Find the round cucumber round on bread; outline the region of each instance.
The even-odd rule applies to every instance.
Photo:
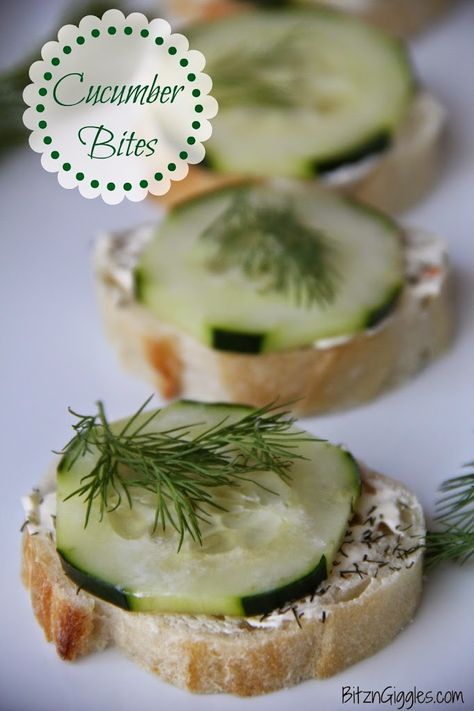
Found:
[[[245,407],[179,402],[160,411],[135,418],[127,436],[173,431],[174,442],[146,441],[146,446],[159,461],[160,473],[166,468],[167,447],[174,446],[170,469],[158,480],[159,494],[140,469],[140,476],[121,461],[122,472],[109,485],[109,505],[102,511],[98,494],[86,516],[85,496],[76,493],[92,474],[103,454],[100,445],[78,454],[83,440],[74,443],[58,466],[57,485],[56,541],[66,574],[84,589],[112,603],[136,611],[223,615],[262,615],[313,592],[330,571],[360,489],[359,468],[349,453],[328,443],[287,429],[281,432],[281,420]],[[192,472],[221,440],[223,454],[237,463],[230,484],[216,484]],[[174,513],[174,502],[179,494],[193,491],[206,481],[210,499],[200,498],[194,509],[199,514],[199,536],[187,529],[176,531],[178,516],[186,516],[186,506]],[[261,445],[273,453],[278,445],[286,448],[285,477],[272,470],[252,470],[253,449]],[[170,518],[165,518],[165,529],[155,518],[158,502],[170,508]],[[194,458],[185,457],[191,473],[180,471],[183,447],[194,447]],[[119,438],[127,422],[123,421],[110,425]],[[239,473],[242,461],[252,447],[245,474]],[[187,488],[179,488],[185,475]],[[126,490],[121,488],[123,482],[131,481]],[[225,445],[231,436],[236,443]],[[101,471],[102,479],[110,475]]]
[[[212,138],[206,143],[206,165],[215,170],[267,177],[310,178],[362,160],[386,149],[407,112],[415,91],[415,81],[407,54],[399,42],[345,16],[323,10],[298,9],[245,13],[230,18],[186,28],[190,41],[206,55],[206,70],[213,79],[213,93],[219,103],[219,112],[213,123]]]
[[[173,208],[158,226],[100,241],[96,257],[100,299],[106,326],[125,364],[155,384],[166,398],[176,396],[262,405],[270,401],[293,402],[296,412],[315,412],[348,406],[364,401],[419,369],[420,365],[443,349],[449,340],[450,321],[444,248],[437,239],[405,230],[373,210],[333,194],[297,187],[271,187],[267,184],[229,187],[194,199]]]
[[[182,330],[203,344],[220,351],[266,353],[309,345],[320,339],[352,336],[378,324],[395,308],[404,284],[404,262],[401,230],[391,220],[362,207],[328,194],[278,190],[263,185],[222,189],[176,207],[156,230],[154,237],[143,251],[134,272],[136,300],[158,318]]]
[[[188,20],[193,19],[212,19],[249,9],[253,7],[311,7],[322,5],[353,14],[376,26],[381,28],[390,33],[400,36],[408,36],[423,30],[427,25],[436,19],[445,11],[454,4],[454,0],[384,0],[281,0],[277,3],[273,0],[169,0],[173,12],[180,17]]]
[[[347,451],[303,432],[270,407],[257,411],[248,407],[182,402],[156,412],[138,414],[111,424],[99,407],[100,418],[78,416],[74,436],[57,467],[57,485],[44,483],[26,501],[22,577],[31,594],[34,611],[48,639],[55,643],[60,657],[72,659],[112,643],[163,679],[197,692],[229,692],[247,696],[272,691],[312,677],[328,676],[385,646],[411,619],[421,594],[424,523],[420,504],[406,488],[359,465]],[[200,537],[192,536],[192,526],[181,535],[176,499],[169,495],[173,487],[192,500],[192,489],[202,484],[199,473],[202,462],[208,467],[207,491],[210,498],[198,509]],[[177,527],[154,525],[158,500],[166,500]],[[149,472],[153,469],[161,493],[151,496]],[[225,475],[229,482],[214,486],[209,478]],[[213,457],[224,455],[213,469]],[[97,492],[88,508],[89,493]],[[180,510],[188,522],[189,510]]]
[[[435,100],[424,98],[418,87],[406,50],[399,41],[346,15],[320,7],[294,7],[247,12],[189,26],[185,30],[192,44],[206,56],[206,71],[213,79],[213,93],[219,104],[219,111],[213,122],[212,138],[207,142],[205,162],[192,170],[186,180],[175,183],[165,199],[170,204],[207,189],[208,182],[218,185],[243,177],[270,180],[281,178],[323,183],[339,190],[357,193],[380,208],[403,209],[405,200],[416,200],[431,181],[443,115]],[[410,172],[410,192],[404,185],[406,167]],[[406,149],[406,142],[420,144],[416,151]]]

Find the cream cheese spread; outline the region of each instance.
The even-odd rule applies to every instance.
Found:
[[[110,290],[115,302],[120,305],[134,303],[134,291],[133,270],[145,245],[152,239],[154,228],[150,226],[145,226],[135,231],[103,236],[99,241],[97,249],[97,260],[99,276],[105,287]],[[406,285],[404,298],[414,302],[440,294],[447,273],[447,249],[444,242],[432,234],[416,229],[408,229],[405,241],[405,271]],[[354,335],[341,334],[337,336],[318,339],[312,343],[313,348],[320,350],[330,349],[345,344],[353,339]],[[390,314],[374,328],[365,330],[365,335],[371,335],[385,327],[393,315]]]
[[[364,589],[389,572],[413,565],[413,557],[424,543],[419,534],[419,529],[408,514],[414,502],[404,491],[381,485],[365,491],[359,501],[353,518],[348,527],[345,538],[334,561],[331,573],[320,585],[313,596],[305,598],[283,610],[277,610],[262,618],[249,618],[245,621],[252,627],[261,628],[278,628],[284,623],[302,617],[309,619],[319,618],[322,622],[330,612],[331,605],[361,595]]]
[[[320,618],[322,622],[330,611],[331,605],[357,596],[378,577],[383,577],[388,572],[413,565],[413,557],[424,543],[419,534],[419,522],[413,512],[413,499],[405,490],[381,483],[377,475],[366,474],[363,494],[360,499],[328,578],[321,583],[313,595],[262,617],[249,617],[245,618],[180,615],[175,617],[186,619],[188,626],[224,633],[233,633],[241,627],[271,629],[303,617],[307,619]],[[27,530],[31,535],[42,534],[54,536],[56,503],[54,472],[52,468],[39,487],[22,499],[26,517]]]

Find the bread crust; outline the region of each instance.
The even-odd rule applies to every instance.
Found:
[[[65,660],[72,660],[93,650],[96,646],[94,642],[96,622],[94,601],[90,596],[78,595],[74,598],[71,593],[71,584],[61,571],[53,543],[42,535],[32,535],[25,533],[23,537],[22,556],[22,581],[30,591],[31,600],[33,611],[45,634],[47,640],[55,644],[58,655]]]
[[[52,538],[42,533],[34,535],[25,530],[23,540],[23,580],[30,593],[34,611],[47,639],[55,644],[62,659],[71,660],[113,643],[135,661],[168,682],[197,693],[225,692],[245,696],[265,693],[296,684],[306,679],[328,677],[381,649],[411,620],[421,595],[424,522],[420,505],[411,492],[389,478],[364,470],[364,491],[355,512],[364,510],[370,490],[393,494],[400,510],[403,506],[404,533],[411,526],[409,539],[416,543],[401,560],[393,553],[388,564],[369,579],[343,584],[329,595],[330,582],[338,573],[330,574],[328,588],[317,594],[313,603],[317,615],[299,614],[299,625],[291,615],[276,626],[254,627],[250,618],[230,622],[215,618],[174,615],[155,615],[125,611],[81,591],[63,574]],[[398,533],[393,538],[399,548]]]
[[[330,176],[324,180],[313,180],[315,188],[320,189],[321,185],[337,192],[351,195],[376,208],[388,213],[393,214],[409,209],[422,199],[432,188],[439,174],[446,114],[444,107],[428,92],[420,91],[414,100],[390,147],[363,171],[348,169],[345,176]],[[190,166],[187,177],[180,181],[174,181],[168,193],[155,199],[167,207],[171,207],[188,199],[222,187],[249,181],[245,176],[215,172],[199,166]],[[307,187],[312,181],[303,181]]]
[[[370,23],[398,36],[405,37],[415,34],[426,28],[429,24],[437,19],[454,4],[454,0],[395,0],[363,0],[359,3],[349,0],[315,0],[315,4],[320,3],[344,11],[352,13]],[[251,6],[251,1],[246,5],[240,0],[176,0],[171,0],[170,5],[173,12],[178,16],[188,20],[203,19],[212,19],[243,11]]]
[[[445,264],[440,267],[439,288],[435,293],[415,296],[417,285],[407,285],[400,301],[393,314],[372,331],[366,331],[341,343],[324,347],[310,346],[255,355],[217,351],[204,345],[173,326],[161,322],[132,298],[122,299],[114,288],[108,242],[99,245],[97,256],[98,293],[105,329],[126,368],[149,381],[164,397],[178,396],[205,401],[241,402],[260,407],[271,402],[294,403],[293,410],[296,414],[320,413],[355,406],[373,398],[411,376],[446,348],[452,336],[451,299]],[[406,235],[409,245],[428,238],[423,233],[411,232]]]

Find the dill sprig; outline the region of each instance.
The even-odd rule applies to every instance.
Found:
[[[202,430],[202,423],[193,423],[167,430],[158,430],[153,424],[161,410],[144,413],[150,397],[119,431],[108,422],[102,401],[97,403],[97,415],[82,415],[70,410],[77,421],[73,426],[75,435],[61,452],[65,455],[61,465],[69,471],[82,457],[95,454],[90,471],[81,478],[79,487],[66,498],[81,496],[86,506],[85,527],[89,522],[94,504],[98,504],[99,518],[123,505],[133,508],[134,494],[148,492],[154,496],[155,508],[153,532],[160,527],[164,532],[169,524],[179,533],[178,551],[187,533],[195,541],[201,543],[201,523],[208,521],[209,508],[225,510],[213,497],[213,489],[223,486],[236,487],[243,482],[251,481],[270,492],[258,479],[258,472],[271,471],[284,481],[289,483],[291,467],[294,461],[305,458],[299,450],[300,444],[316,439],[293,428],[294,420],[284,412],[276,412],[273,405],[252,410],[237,421],[229,421],[228,415],[213,426]]]
[[[305,75],[302,69],[304,53],[298,43],[299,33],[296,28],[271,42],[266,40],[251,47],[234,47],[229,52],[221,54],[213,60],[209,60],[207,70],[213,81],[213,92],[217,99],[221,109],[227,106],[259,106],[266,105],[283,108],[290,108],[296,104],[302,105],[308,92],[305,86]]]
[[[259,281],[259,291],[275,291],[290,296],[298,306],[328,305],[335,298],[335,288],[338,274],[334,263],[336,249],[321,232],[303,223],[298,217],[289,201],[285,203],[266,201],[259,195],[258,202],[253,201],[247,191],[239,191],[230,206],[201,234],[201,239],[218,247],[208,262],[208,267],[215,272],[227,271],[237,267],[250,279]]]
[[[437,514],[435,519],[440,526],[440,530],[428,531],[426,543],[428,567],[432,567],[442,561],[452,559],[464,564],[474,553],[474,470],[474,461],[463,466],[471,469],[470,473],[449,479],[441,485],[440,490],[443,494],[436,506]]]

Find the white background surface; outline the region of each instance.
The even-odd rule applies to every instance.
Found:
[[[54,448],[60,448],[69,437],[67,405],[88,412],[98,398],[105,399],[110,417],[126,416],[150,394],[146,385],[122,372],[100,330],[94,296],[90,265],[92,242],[100,230],[130,227],[152,217],[155,209],[148,203],[107,206],[58,187],[55,176],[42,171],[38,156],[26,148],[13,152],[0,162],[1,276],[1,424],[2,443],[0,544],[2,549],[0,625],[0,711],[120,711],[131,708],[141,711],[176,709],[236,711],[303,709],[328,711],[358,707],[340,702],[342,684],[377,690],[392,684],[398,690],[463,690],[465,704],[436,707],[474,709],[474,568],[447,566],[428,577],[420,610],[414,622],[387,649],[329,680],[305,683],[294,689],[250,700],[193,696],[164,684],[110,649],[71,665],[60,661],[34,621],[27,595],[19,582],[19,528],[23,519],[19,499],[41,478]],[[449,17],[413,43],[413,53],[420,77],[442,98],[450,110],[450,139],[443,176],[433,194],[406,218],[412,223],[440,232],[450,244],[457,291],[458,335],[452,350],[413,381],[373,403],[342,415],[306,420],[307,429],[347,445],[359,458],[411,485],[431,515],[438,483],[460,471],[460,465],[474,457],[474,2],[461,3]],[[2,67],[19,58],[51,30],[63,1],[4,2],[2,8],[0,60]]]

